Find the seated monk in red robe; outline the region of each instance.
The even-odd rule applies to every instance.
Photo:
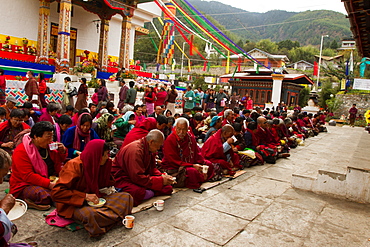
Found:
[[[240,160],[238,154],[234,152],[231,146],[234,142],[233,138],[231,138],[234,134],[234,129],[230,124],[226,124],[206,141],[202,148],[202,153],[204,157],[214,163],[217,163],[221,165],[224,174],[234,175],[236,170],[241,169]]]
[[[291,154],[285,152],[281,146],[280,142],[278,142],[274,139],[273,135],[269,129],[268,130],[268,125],[269,125],[266,119],[267,118],[260,116],[262,117],[258,117],[257,122],[258,126],[257,128],[256,135],[259,141],[259,145],[260,145],[262,149],[269,148],[274,150],[275,151],[279,152],[279,153],[276,158],[279,157],[289,157],[290,155]]]
[[[175,127],[164,143],[163,150],[164,157],[162,161],[162,170],[176,177],[177,182],[176,187],[186,187],[192,189],[198,189],[202,183],[211,179],[214,175],[214,168],[213,164],[202,156],[194,136],[191,133],[189,129],[189,123],[187,119],[181,117],[176,120]],[[203,165],[209,166],[207,173],[203,173]]]
[[[122,148],[127,145],[146,136],[151,130],[156,129],[162,130],[163,129],[167,126],[168,121],[166,117],[162,115],[158,115],[158,117],[157,118],[149,117],[143,120],[139,125],[139,126],[133,128],[126,136],[122,145]]]
[[[156,167],[156,158],[155,160],[156,153],[162,145],[164,140],[164,134],[158,130],[151,130],[146,136],[121,148],[116,157],[113,163],[112,172],[116,182],[116,188],[120,189],[131,194],[134,199],[134,206],[139,205],[142,201],[150,198],[156,195],[172,195],[172,184],[174,184],[174,179],[169,175],[161,173]]]

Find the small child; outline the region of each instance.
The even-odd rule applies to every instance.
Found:
[[[96,88],[94,92],[95,92],[92,96],[91,98],[92,102],[96,105],[98,105],[99,102],[98,97],[98,89]]]

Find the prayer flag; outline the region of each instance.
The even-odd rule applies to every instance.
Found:
[[[318,76],[318,65],[316,61],[314,61],[313,75],[316,76]]]
[[[346,61],[345,75],[348,76],[349,74],[349,60]]]
[[[354,67],[353,52],[352,50],[350,56],[350,61],[349,59],[350,63],[349,72],[352,73],[353,73],[354,68],[352,67]]]

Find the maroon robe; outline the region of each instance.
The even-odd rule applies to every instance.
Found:
[[[271,132],[267,131],[268,130],[261,128],[263,127],[258,126],[257,128],[256,135],[259,140],[259,145],[266,145],[264,146],[273,145],[277,145],[276,141],[274,140],[272,135]]]
[[[214,173],[214,168],[211,162],[204,159],[194,137],[189,131],[182,141],[177,135],[175,130],[168,136],[164,143],[163,150],[164,157],[162,161],[162,168],[166,170],[178,170],[181,166],[186,167],[186,176],[185,185],[187,188],[196,189],[200,187],[200,186],[205,180],[203,173],[201,173],[193,167],[194,164],[205,165],[209,166],[207,177],[208,175],[207,180],[213,177]]]
[[[129,192],[134,199],[134,206],[139,205],[143,200],[147,190],[151,190],[155,192],[155,195],[172,195],[172,186],[168,185],[164,187],[163,182],[162,174],[156,167],[155,153],[151,153],[149,150],[149,145],[144,137],[120,149],[113,163],[112,172],[116,182],[116,188],[120,188],[125,192]]]
[[[144,137],[152,130],[157,128],[157,123],[156,119],[152,117],[149,117],[145,119],[138,125],[140,126],[135,127],[130,131],[127,134],[122,145],[122,148],[131,143]]]
[[[222,129],[220,129],[214,134],[210,137],[209,137],[205,143],[202,148],[202,153],[204,157],[214,163],[216,163],[220,164],[222,168],[231,171],[232,169],[230,162],[227,161],[227,154],[231,154],[231,160],[234,164],[234,168],[241,168],[240,163],[239,155],[238,154],[233,152],[232,148],[225,153],[224,153],[222,137],[221,138]],[[229,171],[230,175],[232,174]]]

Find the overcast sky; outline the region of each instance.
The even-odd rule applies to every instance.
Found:
[[[345,10],[344,5],[340,0],[312,0],[308,1],[296,0],[239,0],[213,0],[239,8],[252,12],[265,12],[276,9],[289,11],[296,12],[300,12],[308,10],[321,10],[319,9],[331,10],[343,13],[343,14],[347,14]]]

